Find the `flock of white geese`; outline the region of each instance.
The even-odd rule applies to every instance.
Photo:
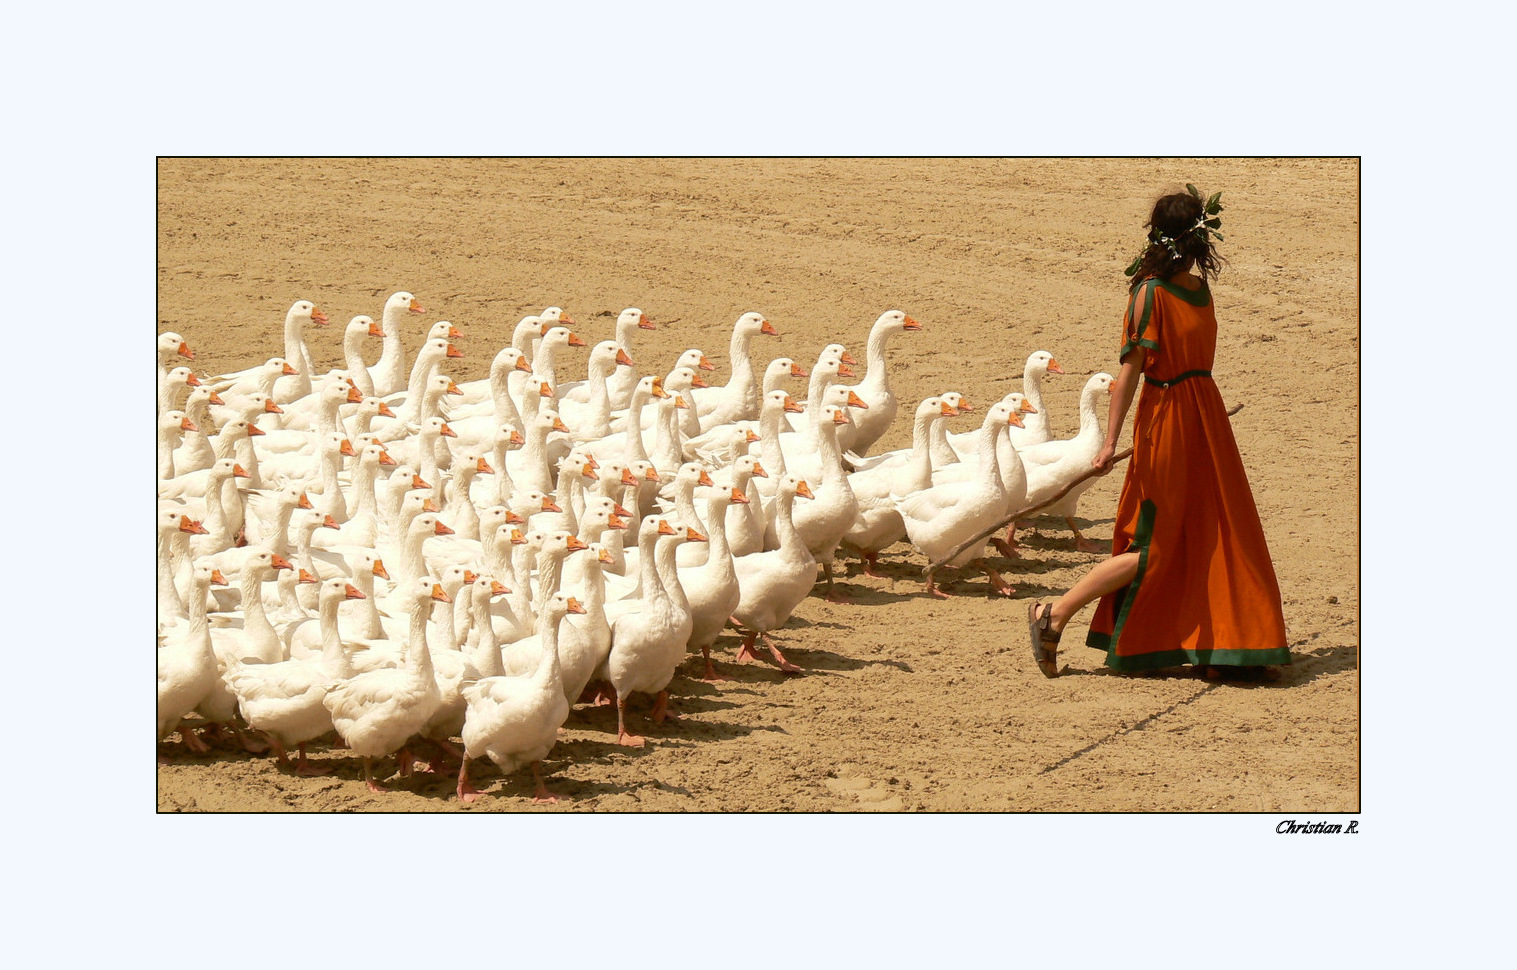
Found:
[[[394,754],[404,775],[418,752],[459,759],[457,797],[474,801],[468,763],[487,756],[506,774],[531,765],[538,799],[549,799],[540,768],[573,704],[615,702],[620,744],[643,745],[627,728],[631,695],[653,694],[652,722],[672,716],[668,687],[679,665],[699,648],[707,679],[721,679],[709,651],[728,624],[743,636],[734,660],[755,661],[760,642],[782,671],[798,673],[771,638],[821,578],[832,597],[832,567],[840,547],[860,556],[871,576],[881,551],[901,540],[935,562],[1012,512],[1045,501],[1086,472],[1102,441],[1097,402],[1113,378],[1097,373],[1084,385],[1078,434],[1053,440],[1039,389],[1046,374],[1064,372],[1047,351],[1027,358],[1022,389],[985,408],[977,430],[949,433],[946,420],[975,409],[957,390],[928,397],[915,407],[912,448],[869,456],[898,410],[887,376],[887,342],[922,327],[899,309],[882,313],[868,334],[864,377],[843,345],[828,344],[814,361],[756,360],[774,328],[760,313],[744,313],[732,331],[728,382],[715,386],[701,376],[715,368],[698,348],[685,351],[666,374],[640,373],[636,335],[656,325],[636,307],[621,312],[612,337],[589,348],[587,369],[568,362],[586,343],[557,306],[523,319],[484,380],[458,384],[446,374],[462,335],[446,320],[432,324],[407,368],[403,332],[423,307],[406,291],[389,297],[379,320],[356,315],[343,336],[345,367],[316,376],[303,331],[329,321],[311,301],[296,301],[285,318],[283,355],[242,372],[197,379],[190,346],[175,332],[158,336],[158,739],[174,733],[196,754],[209,748],[193,725],[275,755],[302,775],[328,771],[307,760],[306,744],[335,731],[378,792],[372,761]],[[972,545],[950,563],[982,568],[996,592],[1013,592],[985,559],[987,542],[1015,556],[1015,524],[1006,535]],[[1072,517],[1081,486],[1047,512]]]

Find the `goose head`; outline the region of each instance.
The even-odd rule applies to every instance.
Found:
[[[987,410],[982,426],[987,429],[995,429],[1007,425],[1018,427],[1024,426],[1019,407],[1007,401],[999,401]]]
[[[1022,414],[1034,414],[1038,413],[1037,409],[1027,399],[1023,393],[1013,391],[1002,397],[1001,401],[1012,406],[1012,409]]]
[[[554,353],[565,347],[583,347],[587,346],[585,341],[566,326],[550,326],[543,334],[539,351],[540,355],[543,349],[552,347]]]
[[[670,373],[681,368],[687,368],[693,371],[701,370],[708,371],[714,371],[715,367],[700,349],[692,348],[681,353]]]
[[[515,328],[511,344],[526,356],[533,339],[541,336],[542,330],[541,326],[542,322],[541,317],[537,315],[529,315],[522,318]]]
[[[805,377],[809,376],[808,372],[795,363],[793,359],[786,357],[779,357],[771,360],[765,369],[764,380],[765,387],[778,388],[787,380],[794,377]]]
[[[709,383],[701,379],[694,369],[684,366],[680,366],[671,371],[664,379],[663,386],[666,392],[679,394],[695,387],[708,387]]]
[[[189,535],[203,535],[209,533],[200,521],[171,509],[165,509],[158,512],[158,534],[161,539],[170,537],[177,533],[181,533]]]
[[[886,332],[919,331],[923,328],[917,321],[902,311],[898,310],[888,310],[877,318],[872,330]]]
[[[427,340],[438,339],[449,341],[462,338],[462,334],[450,321],[440,320],[433,324],[427,335]]]
[[[283,557],[264,549],[257,549],[244,560],[243,569],[244,575],[252,574],[260,576],[266,576],[280,569],[293,570],[293,566]]]
[[[752,477],[769,478],[768,473],[763,468],[758,456],[750,454],[742,454],[732,464],[732,479],[735,484],[739,482],[745,482]]]
[[[739,317],[734,326],[736,332],[751,335],[761,334],[773,336],[778,336],[778,331],[767,320],[762,314],[750,311]]]
[[[369,337],[377,337],[381,338],[386,335],[382,327],[367,315],[357,315],[351,319],[344,332],[344,345],[357,349],[361,347],[365,339]]]
[[[333,603],[339,603],[345,600],[354,600],[367,598],[359,589],[354,586],[344,577],[334,577],[321,581],[318,596],[318,602],[320,606],[325,607]]]
[[[286,322],[312,323],[318,326],[325,326],[329,324],[328,317],[312,302],[305,300],[299,300],[292,305],[287,313]]]
[[[960,392],[950,391],[937,395],[941,400],[946,403],[956,411],[962,413],[976,410],[975,406],[970,403]]]
[[[802,498],[812,499],[814,496],[807,482],[799,477],[792,474],[788,474],[781,477],[778,483],[778,491]]]
[[[390,296],[386,301],[382,315],[387,319],[404,312],[419,313],[425,312],[422,306],[411,293],[404,291],[398,291]]]
[[[492,361],[491,371],[492,375],[506,374],[512,371],[520,371],[530,373],[531,369],[524,352],[514,346],[508,345],[499,351]]]
[[[176,409],[163,412],[158,418],[159,438],[176,441],[187,431],[196,431],[200,429],[188,417],[184,412]]]
[[[1041,350],[1035,352],[1028,357],[1024,371],[1024,379],[1035,375],[1040,377],[1046,374],[1064,374],[1065,372],[1050,352]]]
[[[635,326],[640,329],[653,330],[657,329],[653,321],[645,315],[640,308],[630,307],[621,311],[616,322],[617,333],[622,332],[623,328]]]
[[[1100,372],[1089,378],[1082,393],[1092,395],[1110,392],[1114,379],[1112,375],[1104,372]]]
[[[503,443],[508,451],[521,448],[525,443],[525,439],[519,429],[506,422],[495,429],[495,446],[499,446]]]
[[[454,530],[441,520],[435,512],[424,512],[411,521],[406,535],[411,538],[434,536],[442,536],[454,534]]]
[[[161,364],[165,366],[177,357],[193,360],[194,354],[180,334],[172,332],[165,332],[157,338],[158,356]]]
[[[618,346],[614,340],[605,340],[596,344],[591,350],[588,362],[589,372],[608,375],[614,371],[624,357],[629,365],[631,360]]]
[[[854,391],[845,385],[833,384],[823,392],[822,399],[824,406],[834,406],[840,408],[854,408],[865,410],[869,408],[868,404],[858,397]]]
[[[576,322],[561,308],[556,306],[551,306],[544,309],[538,316],[541,321],[551,327],[559,324],[572,325]]]

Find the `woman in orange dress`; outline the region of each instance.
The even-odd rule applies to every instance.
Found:
[[[1191,185],[1186,192],[1160,197],[1151,213],[1148,247],[1127,271],[1133,277],[1104,445],[1092,465],[1105,471],[1111,467],[1123,424],[1140,380],[1145,384],[1135,417],[1133,450],[1116,511],[1112,555],[1051,604],[1035,603],[1028,608],[1033,655],[1045,677],[1056,677],[1058,637],[1072,615],[1099,596],[1100,600],[1086,643],[1106,652],[1106,665],[1126,672],[1186,664],[1226,667],[1289,664],[1280,591],[1260,521],[1221,395],[1211,377],[1218,328],[1208,283],[1221,263],[1211,239],[1220,224],[1220,193],[1206,200]]]

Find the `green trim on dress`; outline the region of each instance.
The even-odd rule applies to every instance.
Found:
[[[1288,647],[1262,649],[1232,648],[1189,649],[1185,648],[1127,656],[1117,656],[1115,649],[1145,574],[1157,505],[1151,500],[1144,500],[1141,504],[1133,543],[1127,551],[1138,550],[1139,562],[1135,576],[1128,586],[1111,634],[1092,630],[1087,633],[1086,645],[1107,651],[1106,665],[1115,670],[1129,672],[1189,664],[1202,665],[1257,666],[1291,664],[1291,657]]]
[[[1120,362],[1129,352],[1137,346],[1142,346],[1158,352],[1160,346],[1156,341],[1142,338],[1151,317],[1154,287],[1151,285],[1161,282],[1155,278],[1140,284],[1139,289],[1146,287],[1143,311],[1136,332],[1136,338],[1123,344],[1118,356]],[[1130,300],[1129,319],[1136,302],[1137,290],[1135,289]]]
[[[1152,280],[1169,292],[1193,306],[1204,307],[1211,303],[1211,295],[1204,278],[1200,289],[1192,290],[1156,277]]]

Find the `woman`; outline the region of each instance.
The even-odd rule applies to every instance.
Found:
[[[1032,650],[1045,677],[1056,677],[1059,635],[1075,612],[1100,597],[1086,644],[1107,651],[1106,665],[1125,672],[1185,664],[1252,667],[1289,663],[1280,593],[1258,515],[1220,393],[1210,375],[1218,332],[1208,281],[1216,276],[1220,261],[1210,236],[1220,225],[1220,192],[1205,201],[1192,185],[1187,192],[1160,197],[1151,212],[1147,248],[1127,271],[1132,278],[1120,357],[1123,366],[1114,384],[1104,445],[1092,464],[1103,472],[1110,469],[1126,416],[1140,379],[1146,384],[1135,418],[1133,452],[1116,511],[1112,555],[1051,604],[1035,603],[1028,609]]]

